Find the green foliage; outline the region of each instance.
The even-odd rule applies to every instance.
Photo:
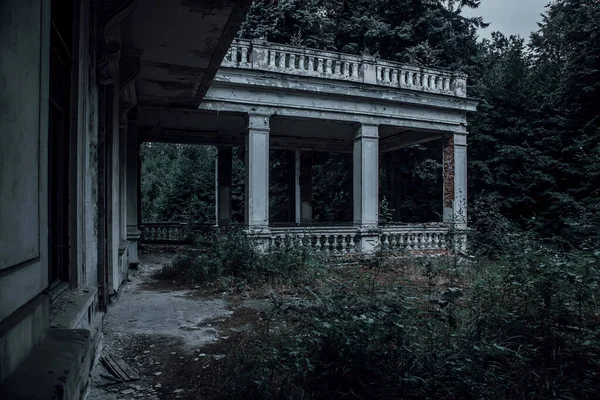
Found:
[[[379,224],[383,225],[387,224],[393,220],[393,213],[395,210],[391,208],[390,207],[389,203],[385,197],[383,197],[379,205],[380,210],[379,215]]]
[[[523,251],[505,256],[498,262],[491,263],[484,258],[473,260],[466,266],[451,259],[425,258],[414,260],[420,280],[413,281],[412,285],[392,283],[374,288],[369,277],[342,280],[336,279],[310,293],[303,308],[285,308],[278,299],[259,332],[245,335],[239,345],[231,347],[224,369],[227,378],[222,398],[267,399],[313,399],[336,398],[400,399],[434,398],[438,399],[521,398],[593,399],[600,388],[600,377],[598,373],[600,322],[597,315],[597,292],[600,279],[599,257],[582,255],[559,256],[522,238]]]
[[[207,236],[201,236],[197,238],[198,248],[206,248],[208,243],[208,249],[204,251],[195,250],[189,250],[175,259],[172,264],[164,267],[156,277],[174,281],[187,285],[243,287],[247,284],[254,286],[259,286],[271,284],[303,284],[311,282],[317,277],[321,268],[320,258],[311,253],[307,247],[292,246],[288,237],[280,246],[263,251],[239,229],[233,229],[228,232],[222,232],[218,230]]]
[[[242,36],[248,38],[261,38],[280,43],[286,43],[349,53],[378,55],[386,59],[401,61],[428,62],[430,66],[440,66],[458,68],[475,53],[475,27],[486,25],[478,18],[467,19],[460,14],[461,7],[477,7],[480,1],[412,0],[313,0],[306,1],[284,0],[255,0],[240,31]]]
[[[562,0],[551,3],[538,32],[532,34],[528,52],[522,39],[495,34],[491,41],[484,41],[481,48],[481,78],[471,93],[484,98],[478,113],[472,117],[470,149],[472,191],[493,197],[500,205],[500,212],[511,219],[522,229],[527,229],[538,236],[566,249],[592,247],[596,246],[594,237],[600,222],[597,211],[600,205],[599,196],[598,154],[600,134],[600,110],[598,106],[600,74],[600,49],[597,38],[600,34],[600,6],[587,1]]]
[[[211,146],[204,146],[169,144],[144,143],[141,150],[142,173],[142,220],[150,222],[166,221],[171,222],[203,222],[214,221],[215,183],[215,148]]]
[[[313,167],[313,217],[316,221],[323,222],[345,222],[352,221],[352,155],[344,153],[315,153]]]

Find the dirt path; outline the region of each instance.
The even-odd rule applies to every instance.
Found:
[[[212,399],[215,393],[214,378],[209,379],[211,362],[222,356],[214,351],[220,347],[217,343],[227,341],[227,331],[241,328],[258,319],[258,310],[237,305],[223,298],[205,298],[192,291],[175,289],[153,279],[151,275],[173,256],[148,254],[141,257],[140,270],[130,272],[129,281],[122,287],[118,296],[110,306],[105,318],[104,333],[100,349],[102,355],[109,354],[120,357],[141,376],[141,380],[128,383],[116,383],[108,377],[112,376],[99,362],[94,368],[88,400],[147,399]],[[205,348],[209,344],[213,344],[210,349]]]

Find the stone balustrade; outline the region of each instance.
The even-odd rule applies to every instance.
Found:
[[[140,226],[141,238],[142,243],[149,244],[188,244],[192,242],[194,233],[212,228],[215,224],[189,223],[177,223],[167,222],[165,223],[145,223]]]
[[[446,239],[448,232],[448,227],[443,224],[428,224],[426,225],[407,225],[389,226],[382,228],[382,233],[380,237],[380,245],[383,250],[400,251],[402,250],[413,251],[445,250],[449,247]]]
[[[222,67],[250,69],[267,71],[293,75],[360,82],[390,87],[463,97],[467,97],[466,86],[467,75],[459,72],[452,72],[436,69],[418,67],[390,61],[379,60],[371,56],[362,56],[270,43],[263,40],[255,40],[235,39],[221,65]]]
[[[292,227],[288,228],[282,227],[271,228],[271,233],[267,243],[268,247],[272,248],[293,247],[300,248],[305,247],[316,253],[328,255],[342,255],[355,253],[358,251],[357,246],[358,233],[356,229],[352,227]]]
[[[360,252],[360,238],[363,233],[354,226],[342,226],[284,227],[271,227],[268,232],[264,232],[258,235],[260,242],[268,248],[300,248],[304,247],[312,251],[329,256],[338,256]],[[448,225],[434,223],[421,225],[393,225],[380,227],[366,235],[376,237],[377,246],[383,250],[396,251],[440,251],[447,250],[448,244],[446,237],[448,233]],[[140,226],[142,242],[146,244],[190,244],[193,238],[193,234],[202,231],[209,231],[214,228],[214,224],[160,223],[148,223]]]
[[[350,226],[344,227],[295,227],[287,228],[283,227],[271,228],[270,235],[267,239],[269,247],[306,247],[318,253],[329,255],[342,255],[360,252],[359,244],[362,233],[357,228]],[[446,237],[448,233],[448,225],[433,223],[420,225],[392,225],[379,228],[375,230],[379,249],[392,251],[443,251],[449,249]]]

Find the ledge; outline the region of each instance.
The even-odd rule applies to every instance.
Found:
[[[62,294],[55,302],[51,304],[50,311],[50,326],[54,329],[72,329],[88,327],[91,322],[88,319],[90,313],[89,308],[93,306],[97,293],[97,287],[75,290],[69,290]],[[92,310],[91,315],[95,311]]]
[[[50,330],[42,341],[20,365],[18,369],[0,385],[0,392],[3,400],[18,400],[79,399],[87,381],[86,375],[91,365],[93,351],[93,344],[91,332],[87,330],[64,330]]]

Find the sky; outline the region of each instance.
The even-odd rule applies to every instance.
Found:
[[[519,35],[527,40],[530,33],[538,28],[536,23],[541,21],[541,14],[545,11],[545,7],[551,0],[482,0],[480,6],[477,10],[464,9],[463,12],[466,16],[483,16],[484,21],[491,24],[488,28],[481,30],[480,37],[490,38],[493,31],[500,31],[508,36],[512,34]]]

